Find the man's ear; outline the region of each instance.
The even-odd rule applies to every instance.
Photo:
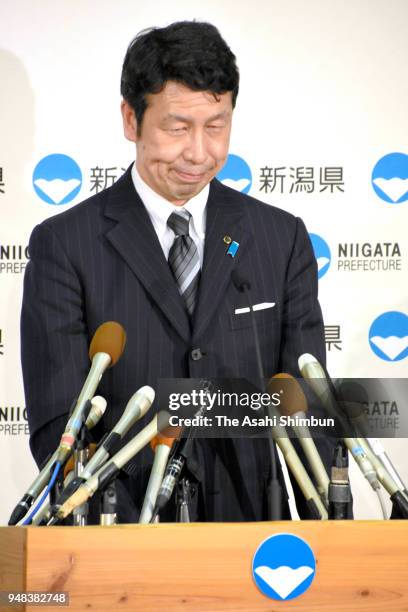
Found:
[[[121,105],[121,110],[123,122],[124,136],[129,140],[136,143],[137,137],[137,122],[134,110],[131,107],[127,101],[122,100]]]

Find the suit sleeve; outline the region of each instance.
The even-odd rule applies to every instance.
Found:
[[[30,260],[25,273],[21,321],[21,349],[24,386],[30,434],[30,444],[33,455],[39,465],[47,455],[55,449],[68,417],[70,406],[79,393],[89,369],[88,348],[88,337],[84,319],[82,290],[79,277],[53,230],[44,223],[33,229],[29,245]]]
[[[297,360],[304,353],[312,353],[323,366],[326,362],[323,319],[318,299],[318,283],[317,264],[309,237],[305,225],[299,217],[296,221],[296,229],[294,241],[287,269],[284,298],[282,325],[282,336],[279,371],[288,372],[295,376],[300,376]]]
[[[305,225],[301,220],[297,219],[295,238],[287,270],[283,319],[282,339],[279,371],[288,372],[298,378],[306,395],[310,414],[320,417],[326,416],[321,407],[316,404],[316,399],[306,383],[302,383],[298,366],[298,357],[304,353],[311,353],[325,368],[326,358],[322,312],[318,300],[318,281],[317,264],[309,237]],[[329,475],[336,441],[334,438],[315,438],[315,444]],[[304,519],[312,518],[303,496],[295,480],[291,477],[297,507],[300,517]],[[313,482],[314,480],[307,459],[298,441],[293,440],[296,449]]]

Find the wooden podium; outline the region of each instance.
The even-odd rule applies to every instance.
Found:
[[[30,528],[0,527],[0,591],[68,591],[70,598],[69,607],[57,606],[45,607],[49,611],[79,610],[116,612],[126,610],[149,612],[186,611],[273,611],[282,610],[350,612],[391,612],[408,610],[408,521],[296,521],[290,522],[130,525],[107,527],[66,527]],[[251,568],[253,554],[264,539],[276,533],[292,533],[305,539],[312,548],[317,562],[315,578],[309,590],[298,598],[286,601],[276,601],[263,595],[253,582]],[[34,607],[0,607],[6,611],[34,609]]]

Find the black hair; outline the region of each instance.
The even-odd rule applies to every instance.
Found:
[[[147,105],[146,94],[160,93],[168,80],[179,82],[196,91],[210,91],[216,96],[230,91],[232,95],[232,106],[235,106],[239,85],[239,74],[234,55],[215,26],[209,23],[192,21],[180,21],[163,28],[150,28],[137,34],[128,47],[123,65],[121,79],[121,94],[135,112],[139,131]]]

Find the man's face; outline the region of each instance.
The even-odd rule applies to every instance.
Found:
[[[224,164],[228,153],[232,115],[232,100],[230,92],[215,96],[210,92],[194,91],[177,82],[169,81],[160,93],[147,95],[148,105],[144,115],[141,127],[141,133],[137,135],[137,125],[134,113],[126,101],[122,102],[122,111],[125,136],[130,140],[136,142],[137,155],[136,166],[141,178],[157,193],[176,205],[181,205],[201,191],[220,170]]]

